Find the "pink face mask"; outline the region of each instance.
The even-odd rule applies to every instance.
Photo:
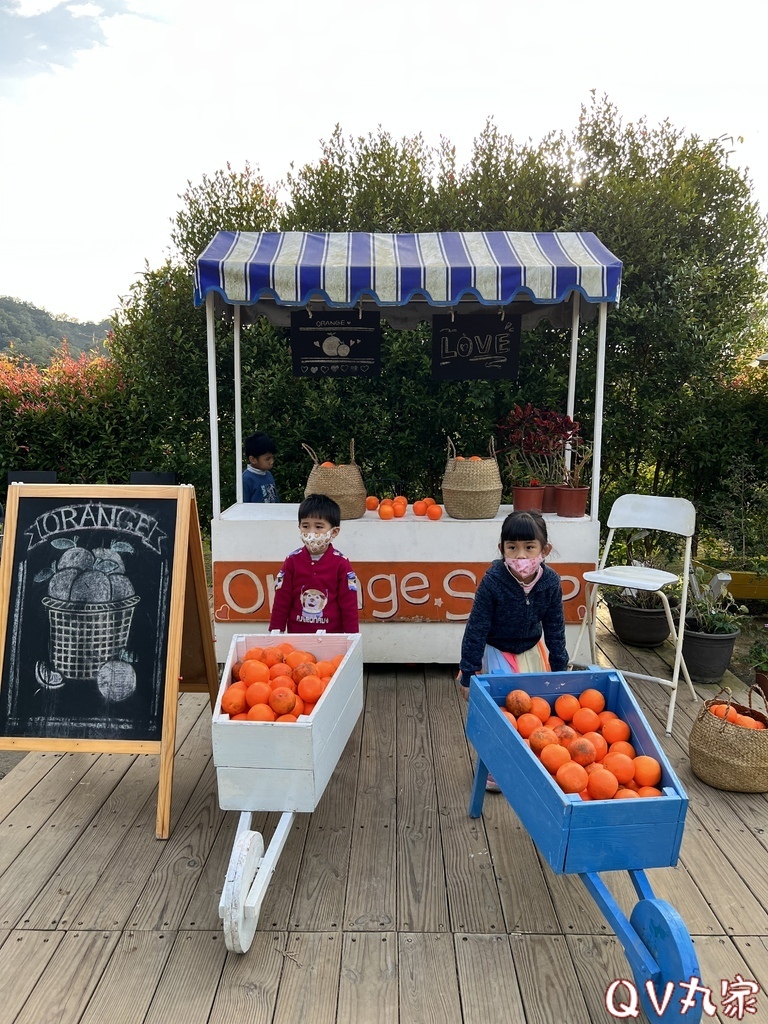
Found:
[[[519,576],[525,579],[535,573],[544,560],[544,556],[540,554],[532,558],[504,558],[505,564]]]

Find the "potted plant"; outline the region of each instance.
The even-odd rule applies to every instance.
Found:
[[[747,607],[738,605],[722,580],[715,576],[706,585],[703,580],[704,574],[702,568],[696,568],[690,578],[690,601],[684,625],[683,656],[692,679],[702,683],[715,683],[721,680],[731,660],[736,640],[740,633],[740,623],[748,613]]]
[[[558,516],[572,518],[577,518],[585,515],[589,491],[589,487],[584,484],[584,471],[592,456],[592,448],[576,433],[569,442],[568,446],[570,459],[566,459],[566,465],[564,481],[555,488],[556,494],[556,508]]]
[[[523,407],[517,405],[497,427],[502,441],[500,452],[506,458],[506,476],[513,489],[517,487],[538,487],[544,490],[533,500],[541,500],[540,510],[553,513],[556,509],[554,488],[567,480],[566,453],[568,447],[578,435],[579,425],[568,416],[552,410],[537,408],[528,403]],[[518,508],[518,501],[525,502],[527,497],[519,492],[518,499],[513,498],[514,506]]]
[[[755,640],[750,649],[748,654],[750,666],[754,669],[755,677],[755,685],[759,686],[767,702],[768,700],[768,637]],[[765,628],[768,629],[768,623]]]
[[[670,630],[663,605],[656,592],[636,590],[631,588],[617,588],[601,587],[601,594],[607,605],[614,630],[619,640],[624,643],[639,647],[658,647],[668,638]],[[669,594],[671,604],[675,603]]]

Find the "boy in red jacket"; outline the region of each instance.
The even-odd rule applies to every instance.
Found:
[[[329,633],[359,633],[356,576],[349,561],[333,547],[332,541],[340,531],[340,509],[337,503],[325,495],[311,494],[299,506],[298,519],[303,545],[288,555],[276,579],[274,602],[268,629],[298,633],[312,633],[323,630]]]

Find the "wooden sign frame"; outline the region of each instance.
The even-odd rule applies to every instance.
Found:
[[[190,485],[168,486],[11,484],[8,489],[0,582],[0,749],[158,754],[160,759],[156,829],[157,839],[168,839],[169,833],[178,700],[179,692],[205,692],[214,707],[218,688],[218,675],[200,529],[194,490]],[[31,528],[19,531],[20,505],[31,499],[46,499],[48,505],[30,501],[29,510],[44,508],[46,513],[34,521],[52,525],[60,513],[59,549],[76,546],[78,534],[87,537],[90,529],[103,538],[107,511],[114,517],[109,528],[112,536],[120,536],[123,521],[138,545],[148,538],[142,535],[152,517],[141,511],[142,502],[161,509],[168,520],[175,520],[170,572],[164,583],[163,607],[167,606],[167,634],[155,637],[155,649],[165,647],[164,667],[157,658],[152,664],[153,677],[158,683],[154,696],[156,708],[150,737],[134,736],[127,739],[66,735],[67,724],[56,718],[56,735],[45,735],[45,724],[33,735],[18,735],[21,724],[12,729],[4,728],[6,708],[11,706],[11,671],[19,684],[14,693],[27,687],[27,694],[36,684],[64,690],[68,680],[43,661],[21,665],[24,593],[14,582],[28,566],[23,556],[36,544],[51,543],[50,537],[32,536]],[[129,703],[121,692],[108,691],[113,701]],[[72,604],[48,598],[48,606]],[[81,668],[70,671],[79,673],[79,682],[88,671]],[[110,683],[113,667],[101,680]],[[121,510],[125,518],[116,524],[115,517]],[[150,655],[143,649],[145,664]],[[94,508],[101,520],[97,526]],[[122,587],[133,589],[130,581]],[[107,703],[106,723],[111,704]]]

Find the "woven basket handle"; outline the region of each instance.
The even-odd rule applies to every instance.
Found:
[[[355,466],[355,451],[354,440],[352,437],[350,440],[350,464]]]
[[[311,456],[315,465],[319,465],[319,459],[314,450],[310,448],[307,444],[302,442],[302,446],[307,453]]]
[[[448,455],[448,459],[456,459],[457,454],[455,445],[451,437],[447,438]]]
[[[495,447],[494,438],[492,434],[489,441],[489,454],[491,458],[495,460],[497,456]]]
[[[751,684],[748,695],[748,701],[750,709],[758,711],[759,709],[753,707],[752,701],[753,693],[757,693],[761,698],[768,713],[768,701],[761,687]]]

